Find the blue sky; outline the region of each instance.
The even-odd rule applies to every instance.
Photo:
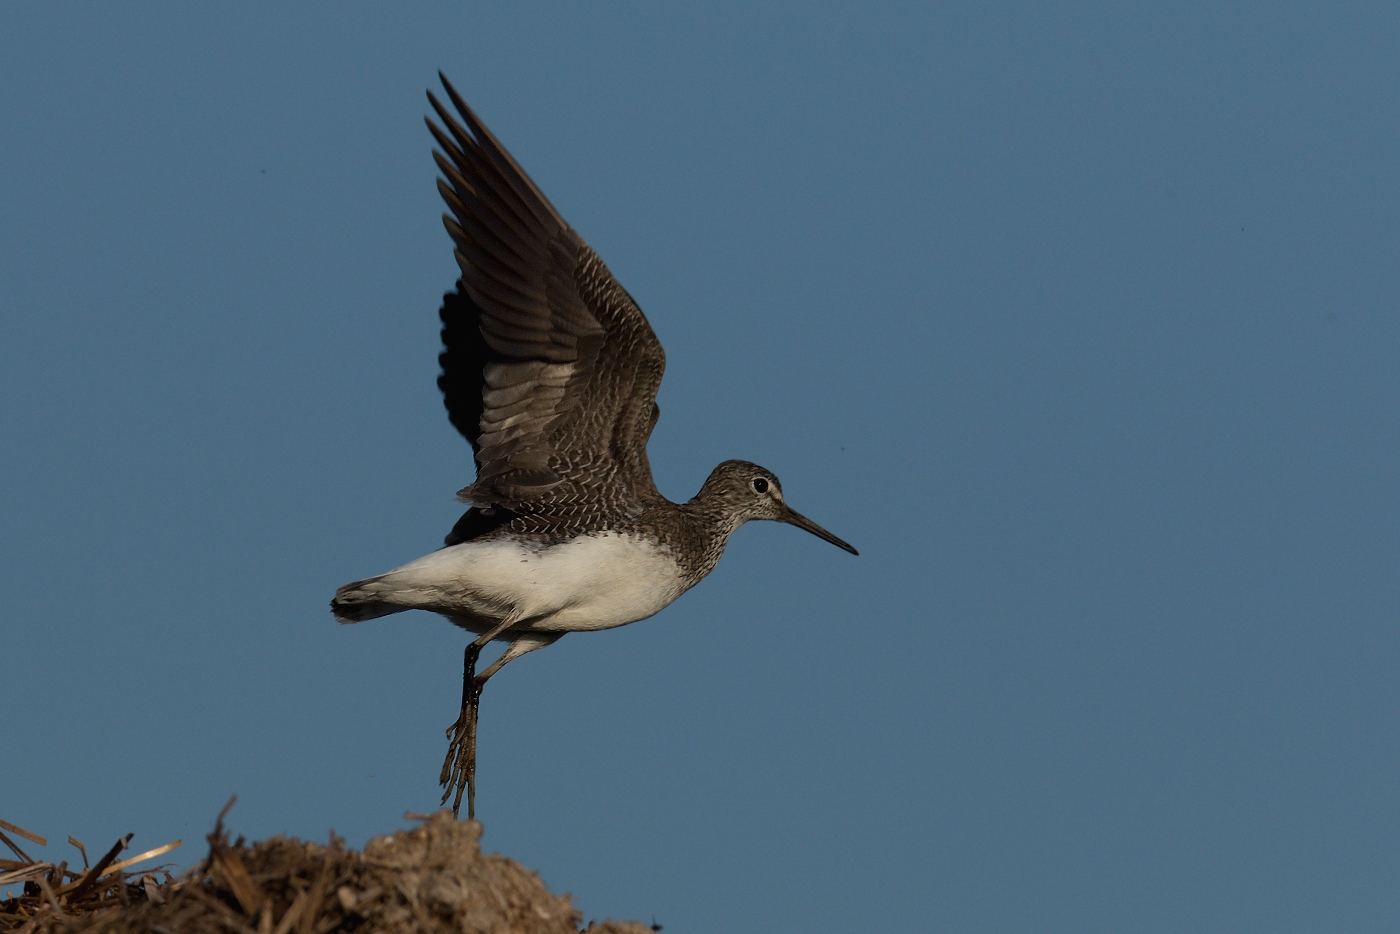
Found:
[[[452,493],[472,478],[469,450],[448,424],[435,388],[438,300],[457,275],[435,190],[423,94],[441,67],[646,311],[669,356],[650,457],[662,492],[686,500],[720,459],[749,458],[777,472],[791,504],[862,550],[857,559],[785,525],[746,526],[713,576],[655,619],[606,633],[574,635],[507,668],[483,697],[478,803],[487,845],[535,869],[592,917],[656,918],[669,931],[1384,931],[1398,924],[1397,519],[1400,196],[1400,8],[1381,3],[654,5],[8,5],[0,13],[0,556],[6,571],[0,817],[50,836],[101,848],[130,830],[141,849],[183,837],[189,862],[230,793],[239,833],[364,840],[438,804],[436,778],[460,692],[461,633],[421,613],[341,628],[325,608],[334,588],[430,551],[459,514]]]

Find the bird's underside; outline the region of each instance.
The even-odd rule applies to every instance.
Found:
[[[748,519],[774,519],[798,525],[854,553],[850,547],[786,506],[776,476],[751,463],[728,460],[713,471],[698,495],[686,504],[672,504],[657,492],[645,450],[659,413],[654,399],[665,367],[664,351],[637,304],[443,78],[457,117],[428,93],[442,127],[427,123],[440,149],[433,154],[442,175],[437,186],[450,212],[443,217],[462,276],[443,299],[439,387],[451,422],[473,448],[477,479],[457,494],[472,505],[446,536],[445,547],[389,572],[340,587],[331,606],[338,620],[353,623],[415,608],[436,612],[478,636],[465,650],[462,712],[448,731],[451,742],[440,780],[457,813],[464,790],[473,817],[476,725],[481,687],[501,666],[570,632],[612,628],[653,615],[710,572],[732,532]],[[508,643],[501,657],[479,674],[475,671],[480,649],[493,639]]]
[[[669,548],[635,532],[610,531],[586,534],[550,544],[498,535],[446,547],[377,577],[347,585],[337,593],[337,615],[344,621],[356,621],[412,608],[439,613],[471,632],[486,633],[508,618],[513,623],[500,637],[526,632],[559,634],[612,628],[652,616],[679,596],[691,583]]]

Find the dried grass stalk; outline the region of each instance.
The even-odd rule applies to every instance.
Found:
[[[55,934],[61,932],[188,934],[328,934],[358,930],[388,934],[438,934],[442,932],[512,932],[516,934],[579,934],[581,917],[567,896],[552,895],[535,875],[508,858],[480,853],[480,824],[454,821],[446,811],[428,818],[417,828],[370,840],[362,853],[347,849],[333,834],[326,846],[278,837],[248,846],[241,837],[231,843],[223,828],[224,810],[209,837],[209,856],[183,877],[159,883],[150,871],[129,880],[122,867],[170,851],[178,842],[120,863],[113,862],[129,836],[79,876],[49,864],[31,863],[15,871],[32,870],[23,895],[0,903],[0,934]],[[590,923],[586,934],[649,934],[655,929],[633,922]],[[65,875],[77,880],[62,887]]]

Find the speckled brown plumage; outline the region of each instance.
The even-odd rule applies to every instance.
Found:
[[[664,502],[653,483],[645,446],[659,414],[654,400],[665,368],[665,353],[642,312],[593,251],[565,221],[445,80],[444,85],[466,129],[430,94],[445,131],[427,121],[441,150],[433,155],[444,174],[438,186],[451,212],[443,220],[453,239],[461,273],[456,292],[444,296],[441,388],[451,421],[472,445],[478,469],[477,480],[458,494],[480,509],[504,510],[513,530],[565,536],[610,528],[638,516],[647,506]],[[469,520],[448,541],[455,544],[467,530],[497,525]]]

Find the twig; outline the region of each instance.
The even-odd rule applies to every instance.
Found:
[[[102,878],[124,869],[132,865],[177,849],[182,845],[182,841],[178,840],[171,843],[155,848],[111,866],[102,874]]]
[[[79,849],[83,859],[85,871],[89,868],[88,857],[83,843],[71,835],[67,838],[69,843]]]
[[[212,854],[215,866],[242,908],[245,915],[251,918],[256,918],[261,907],[263,896],[252,880],[237,853],[227,847],[225,841],[211,836]]]
[[[45,838],[5,821],[0,819],[0,829],[8,830],[41,846],[47,846],[47,842]]]
[[[296,923],[308,900],[308,890],[303,890],[298,894],[280,920],[273,934],[288,934]]]
[[[307,904],[298,920],[297,925],[299,934],[313,934],[316,920],[329,889],[331,870],[331,860],[328,853],[307,893],[308,899]]]
[[[38,862],[24,865],[8,872],[0,873],[0,885],[6,885],[16,882],[29,880],[36,876],[43,876],[55,868],[54,864],[47,862]]]
[[[60,890],[60,894],[68,894],[71,900],[75,900],[85,894],[94,887],[101,876],[121,851],[126,848],[133,834],[129,834],[118,840],[99,862],[90,869],[76,882]]]
[[[34,862],[23,850],[8,837],[4,833],[0,832],[0,842],[2,842],[22,861],[27,863]]]

